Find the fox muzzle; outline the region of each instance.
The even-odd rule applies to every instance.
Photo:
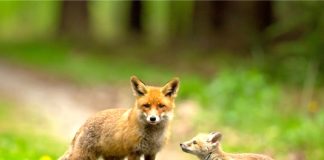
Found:
[[[148,123],[153,124],[155,124],[159,123],[161,119],[160,118],[158,115],[148,115],[146,119]]]
[[[161,120],[160,116],[158,114],[157,110],[152,110],[147,114],[146,119],[146,121],[151,124],[156,124],[160,122]]]

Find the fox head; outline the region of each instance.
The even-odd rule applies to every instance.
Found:
[[[131,83],[134,95],[136,98],[135,107],[138,111],[140,120],[141,120],[148,124],[155,125],[169,120],[173,118],[173,109],[175,106],[174,102],[179,88],[179,79],[175,78],[170,81],[162,87],[147,86],[140,80],[135,76],[131,76]]]
[[[193,154],[201,158],[201,157],[205,157],[212,152],[216,152],[220,150],[220,142],[222,135],[220,132],[213,132],[209,134],[199,134],[190,140],[182,143],[180,145],[183,151],[188,153]]]

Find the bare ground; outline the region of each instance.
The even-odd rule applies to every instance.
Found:
[[[52,125],[45,129],[51,130],[53,134],[67,142],[66,145],[68,146],[71,139],[76,131],[87,118],[92,114],[100,110],[113,107],[120,107],[131,106],[133,102],[133,99],[129,85],[125,83],[125,86],[109,86],[105,85],[93,87],[82,87],[68,81],[36,71],[1,62],[0,65],[0,95],[3,95],[15,100],[26,107],[33,107],[33,109],[50,121]],[[197,107],[196,103],[192,101],[185,101],[177,103],[176,116],[173,126],[172,136],[170,142],[158,155],[157,160],[175,160],[196,159],[189,155],[184,153],[180,150],[179,143],[185,139],[185,135],[189,132],[191,132],[193,127],[190,122],[191,118],[195,115]]]

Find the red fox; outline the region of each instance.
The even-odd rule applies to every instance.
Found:
[[[265,155],[250,153],[236,153],[238,154],[228,153],[224,152],[221,148],[220,139],[221,141],[222,134],[218,132],[212,132],[214,133],[206,134],[199,134],[190,140],[186,142],[180,144],[181,147],[184,152],[190,153],[197,156],[202,160],[273,160],[273,159]]]
[[[154,160],[156,155],[166,142],[168,138],[170,125],[169,124],[173,117],[173,110],[175,106],[175,98],[177,94],[179,86],[179,79],[175,78],[162,87],[147,86],[140,80],[136,76],[131,76],[131,84],[136,101],[133,107],[129,109],[108,109],[100,112],[89,118],[76,134],[71,144],[69,149],[59,160],[95,160],[101,157],[105,160],[121,160],[127,157],[130,160],[139,160],[143,154],[145,160]]]

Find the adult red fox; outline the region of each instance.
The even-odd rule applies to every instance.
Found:
[[[218,132],[212,132],[214,133],[206,134],[199,134],[190,140],[186,142],[180,144],[181,147],[184,152],[190,153],[197,156],[198,157],[202,160],[273,160],[273,159],[265,155],[250,153],[235,153],[237,154],[224,152],[221,147],[220,141],[222,136],[222,134]]]
[[[169,124],[173,117],[173,110],[175,106],[175,99],[179,86],[179,79],[175,78],[162,87],[147,86],[135,76],[131,76],[131,85],[136,98],[134,106],[129,109],[108,109],[100,112],[89,118],[76,134],[71,144],[69,150],[59,159],[64,160],[95,160],[101,157],[105,160],[120,160],[127,157],[130,160],[139,160],[143,154],[145,160],[154,160],[156,155],[168,139],[170,126]]]

